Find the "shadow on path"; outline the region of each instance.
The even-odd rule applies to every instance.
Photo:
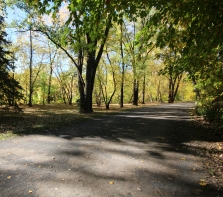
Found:
[[[199,185],[200,179],[204,179],[207,175],[201,166],[201,162],[203,147],[200,147],[200,140],[211,141],[211,139],[205,138],[202,131],[195,127],[193,122],[190,117],[188,111],[194,105],[189,103],[183,103],[181,104],[169,104],[142,108],[123,112],[107,116],[99,117],[81,123],[72,128],[71,127],[59,128],[12,139],[0,143],[0,154],[1,158],[0,171],[0,196],[86,196],[143,196],[147,197],[166,196],[170,197],[197,196],[207,197],[212,196],[220,197],[220,193],[210,186],[204,187]]]

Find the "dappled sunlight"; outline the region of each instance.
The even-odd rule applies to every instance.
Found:
[[[174,115],[170,116],[170,115],[161,114],[157,115],[145,114],[141,115],[139,114],[134,115],[134,114],[132,115],[119,115],[117,116],[123,117],[136,118],[151,119],[157,119],[155,120],[159,119],[163,120],[168,119],[166,120],[170,119],[179,120],[183,119],[189,121],[191,120],[190,116],[179,116],[181,117]]]
[[[19,168],[20,173],[32,174],[34,176],[29,180],[35,182],[35,187],[28,185],[37,196],[52,195],[58,196],[59,194],[64,196],[74,194],[78,196],[82,196],[84,190],[84,195],[94,195],[98,192],[105,195],[115,190],[120,194],[125,195],[130,193],[134,196],[138,195],[139,190],[143,195],[150,194],[147,190],[158,191],[163,194],[169,191],[169,187],[175,187],[176,192],[179,187],[174,185],[180,182],[189,184],[193,184],[199,182],[188,170],[193,172],[193,167],[197,172],[201,170],[199,166],[194,160],[194,155],[186,155],[180,151],[172,155],[172,151],[163,151],[164,147],[168,148],[169,144],[163,144],[152,142],[148,145],[143,143],[137,143],[133,140],[124,140],[120,142],[115,142],[99,138],[75,138],[68,140],[51,136],[47,136],[49,148],[47,152],[43,153],[45,148],[36,150],[28,150],[24,156],[24,149],[17,149],[15,157],[21,158],[19,162],[15,164],[8,165],[10,161],[10,156],[6,155],[9,162],[5,164],[8,166],[8,174],[11,174],[13,180],[17,182],[19,177],[15,174]],[[35,147],[35,141],[43,142],[43,137],[39,136],[35,136],[34,140],[33,146]],[[9,149],[13,154],[15,150]],[[108,183],[112,181],[114,185]],[[128,189],[122,190],[123,187]]]
[[[184,119],[178,120],[164,117],[168,114],[170,117],[171,111],[166,112],[157,107],[157,115],[163,119],[158,118],[145,121],[140,115],[146,114],[147,117],[151,108],[145,109],[139,113],[131,112],[126,112],[110,116],[88,120],[87,124],[79,124],[73,127],[54,128],[43,133],[38,133],[24,136],[9,140],[13,146],[8,147],[6,141],[1,144],[0,156],[3,159],[0,167],[1,175],[1,185],[5,188],[13,188],[13,185],[23,179],[27,180],[27,184],[23,186],[23,190],[28,192],[31,188],[33,196],[99,196],[109,196],[108,193],[117,196],[196,196],[195,193],[204,194],[204,189],[199,184],[200,179],[205,179],[206,175],[201,166],[201,157],[196,153],[204,148],[199,145],[199,138],[195,134],[195,128],[190,126]],[[137,117],[126,117],[130,113],[137,114]],[[182,111],[178,114],[183,117],[187,113]],[[16,194],[22,191],[13,190]],[[192,139],[196,136],[196,140]]]

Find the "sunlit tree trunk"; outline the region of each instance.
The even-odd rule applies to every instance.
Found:
[[[33,52],[32,37],[32,31],[30,26],[30,63],[29,68],[30,72],[29,75],[30,73],[29,78],[29,99],[28,103],[29,107],[32,107],[32,100],[33,88],[32,75],[33,59]]]
[[[145,84],[146,75],[144,70],[143,80],[143,84],[142,93],[142,104],[145,104],[145,86],[146,82]]]
[[[121,59],[121,81],[120,96],[120,107],[124,107],[124,82],[125,68],[124,59],[123,44],[123,34],[122,23],[121,25],[121,38],[120,43]]]

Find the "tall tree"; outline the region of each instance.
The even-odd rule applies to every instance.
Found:
[[[57,17],[61,7],[66,7],[68,10],[68,15],[66,18],[66,22],[60,30],[60,35],[56,40],[52,33],[52,27],[45,32],[48,36],[57,46],[62,48],[64,51],[71,59],[76,66],[78,71],[79,81],[80,103],[81,111],[88,112],[92,112],[92,95],[96,71],[103,52],[103,50],[109,30],[112,25],[112,21],[118,22],[122,21],[124,13],[126,14],[134,19],[138,5],[139,6],[143,4],[134,2],[129,5],[128,2],[121,2],[117,0],[111,2],[102,0],[98,1],[93,0],[85,1],[65,1],[68,3],[65,3],[61,0],[51,3],[51,1],[35,1],[25,0],[28,2],[39,10],[40,14],[48,14],[52,13],[53,18]],[[83,56],[86,60],[86,76],[84,81],[82,74],[83,66]],[[74,59],[67,49],[65,47],[70,46],[77,56],[78,60]],[[54,31],[58,32],[58,28]],[[63,43],[57,41],[59,40]]]
[[[20,92],[18,91],[22,89],[22,88],[19,84],[14,78],[14,77],[10,75],[10,71],[14,70],[15,69],[14,64],[14,57],[13,53],[6,49],[9,47],[10,43],[6,38],[7,35],[4,29],[5,29],[4,21],[5,7],[5,2],[1,0],[0,5],[0,98],[7,101],[9,105],[13,105],[14,103],[14,99],[20,99],[22,96]]]

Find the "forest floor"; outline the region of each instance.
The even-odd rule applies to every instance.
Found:
[[[193,103],[181,103],[177,104],[166,104],[154,106],[143,105],[136,107],[127,104],[121,111],[117,105],[111,105],[111,110],[107,111],[102,107],[94,107],[95,113],[89,115],[77,113],[76,106],[58,105],[35,106],[31,108],[22,105],[24,113],[14,113],[13,109],[0,111],[0,118],[0,158],[0,196],[90,196],[155,196],[194,196],[207,197],[211,196],[222,197],[223,185],[223,140],[222,131],[218,130],[206,123],[200,117],[192,118],[189,114],[193,107]]]
[[[94,113],[90,114],[79,114],[77,105],[53,104],[47,105],[49,104],[43,105],[33,105],[33,107],[29,107],[28,105],[19,105],[23,112],[15,113],[14,107],[12,106],[7,110],[5,110],[5,105],[0,106],[0,140],[6,139],[10,137],[14,137],[21,134],[28,133],[36,132],[36,130],[47,129],[62,126],[72,126],[86,119],[90,119],[95,116],[99,116],[104,115],[111,113],[137,108],[144,106],[158,105],[155,103],[152,103],[144,105],[134,106],[130,104],[125,104],[124,108],[120,108],[118,104],[111,104],[109,110],[106,110],[104,106],[100,106],[94,105],[93,106]]]

